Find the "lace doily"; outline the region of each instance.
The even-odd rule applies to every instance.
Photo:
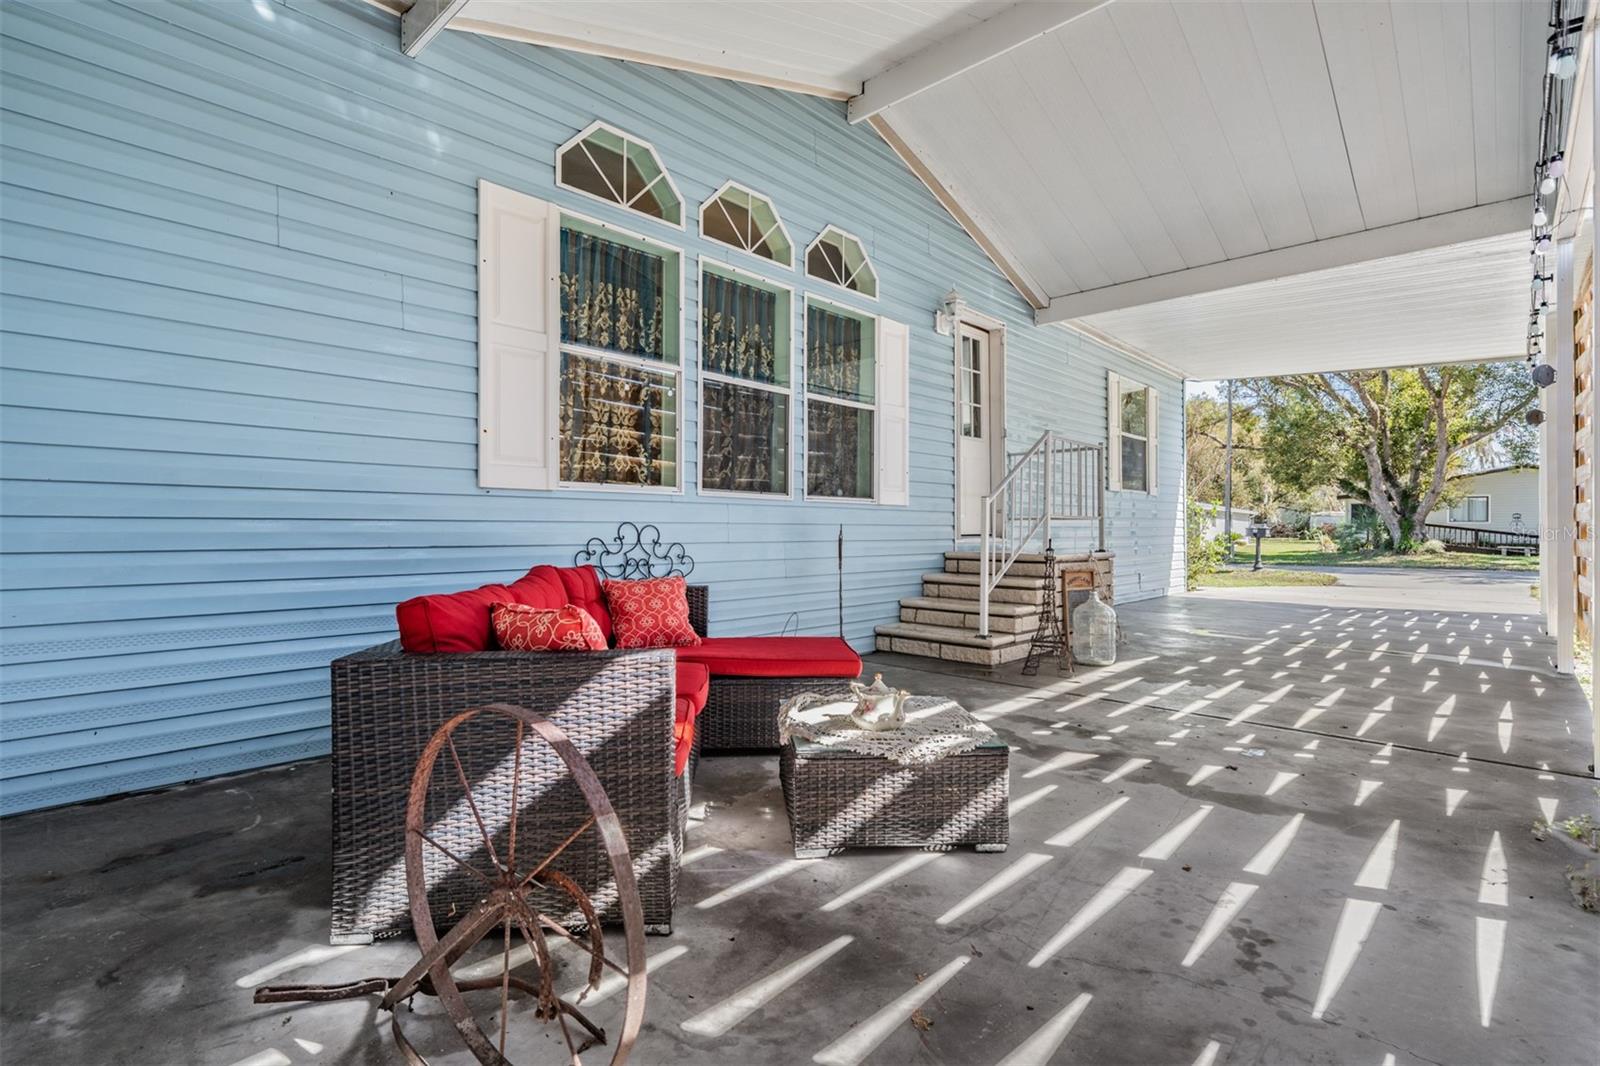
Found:
[[[996,739],[994,731],[948,697],[930,696],[910,696],[905,703],[905,722],[897,729],[876,731],[858,728],[850,718],[857,702],[852,698],[806,692],[786,700],[779,711],[780,742],[785,744],[795,736],[818,744],[884,758],[900,765],[925,765],[952,755],[964,753]]]

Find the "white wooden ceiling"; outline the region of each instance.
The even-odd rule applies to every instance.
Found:
[[[454,26],[842,96],[859,93],[950,205],[1050,321],[1079,321],[1199,378],[1269,372],[1295,350],[1326,365],[1371,365],[1390,337],[1431,359],[1517,354],[1525,324],[1527,247],[1501,238],[1525,231],[1547,36],[1544,0],[1115,0],[1109,4],[914,0],[883,2],[683,0],[469,0]],[[1367,302],[1398,290],[1418,313],[1404,320]],[[1079,16],[1052,29],[1047,7]]]
[[[1175,364],[1188,377],[1200,380],[1516,357],[1524,352],[1530,285],[1527,235],[1518,233],[1117,310],[1082,319],[1082,325]]]
[[[839,0],[475,0],[469,0],[453,24],[470,28],[496,26],[580,48],[587,46],[606,54],[627,53],[665,58],[688,66],[729,71],[761,81],[807,87],[844,98],[859,93],[864,81],[935,42],[960,34],[1009,5],[1012,0],[897,0],[888,3]]]

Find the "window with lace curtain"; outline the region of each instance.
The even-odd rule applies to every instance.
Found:
[[[559,243],[560,377],[558,408],[561,482],[673,489],[679,488],[680,416],[680,253],[675,249],[570,215],[562,215]]]
[[[812,497],[867,500],[874,499],[876,392],[876,318],[808,296],[806,307],[805,345],[806,365],[806,493]]]
[[[702,491],[762,494],[785,496],[790,493],[790,469],[792,293],[785,287],[716,262],[702,261],[700,291],[701,341],[700,487]]]

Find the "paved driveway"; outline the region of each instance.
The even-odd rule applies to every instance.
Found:
[[[1335,575],[1339,584],[1326,587],[1272,587],[1204,590],[1188,595],[1246,602],[1277,602],[1317,607],[1331,606],[1377,608],[1402,606],[1410,610],[1472,613],[1534,614],[1538,604],[1531,592],[1536,574],[1467,570],[1424,570],[1404,568],[1332,567],[1293,567],[1297,570],[1314,570]]]

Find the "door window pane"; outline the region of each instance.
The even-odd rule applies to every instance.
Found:
[[[982,439],[983,432],[982,406],[983,402],[982,387],[983,374],[982,359],[982,345],[976,337],[962,336],[962,363],[959,373],[962,436],[971,439]]]

